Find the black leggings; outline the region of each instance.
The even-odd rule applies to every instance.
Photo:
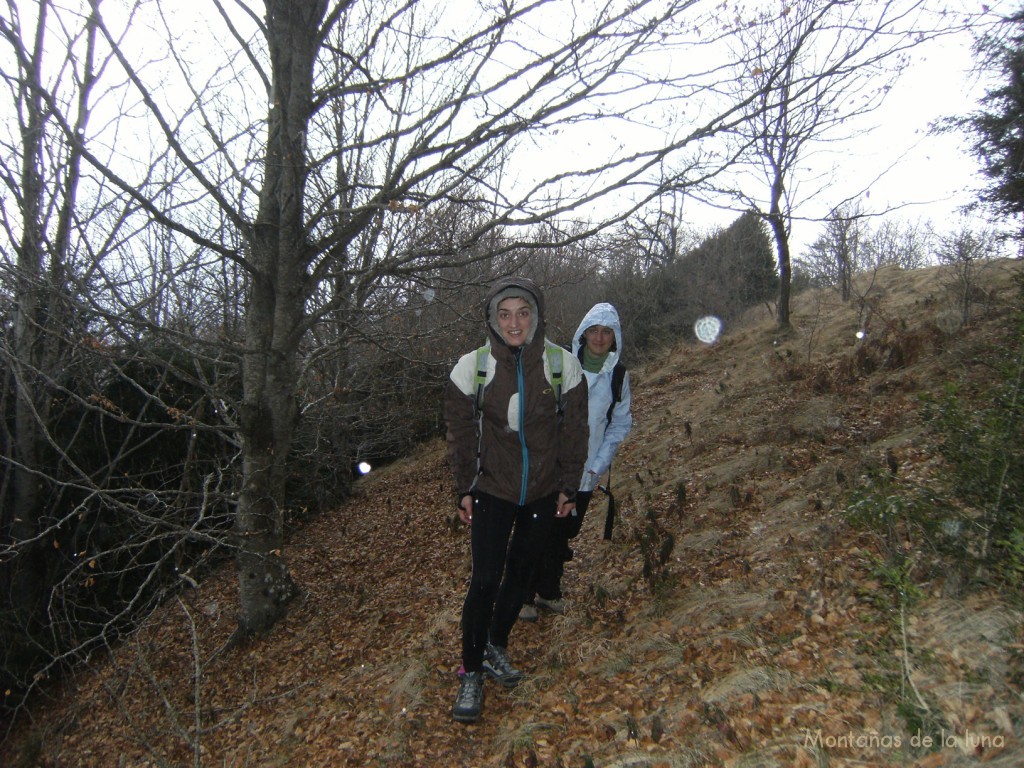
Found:
[[[463,667],[470,673],[482,669],[484,646],[488,641],[498,646],[507,647],[509,635],[528,592],[529,578],[556,513],[557,494],[552,494],[522,506],[479,492],[474,497],[471,531],[472,575],[462,614]]]
[[[593,492],[577,492],[575,515],[555,519],[536,564],[531,582],[531,588],[525,602],[532,602],[535,595],[548,600],[557,600],[563,597],[561,586],[565,563],[573,558],[573,551],[569,546],[569,541],[579,535]]]

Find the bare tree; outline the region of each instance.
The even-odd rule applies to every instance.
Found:
[[[814,283],[837,287],[843,301],[849,301],[851,294],[853,277],[863,266],[867,237],[867,226],[857,206],[847,205],[832,211],[826,221],[823,233],[811,246],[800,261],[802,266],[810,276]]]
[[[949,267],[949,276],[945,281],[945,285],[957,309],[961,325],[968,325],[972,318],[973,307],[979,298],[977,285],[979,273],[991,260],[1001,255],[1001,239],[995,231],[976,228],[962,221],[955,229],[935,235],[936,256],[939,262]]]
[[[90,89],[96,77],[96,29],[91,16],[62,35],[54,34],[49,21],[50,4],[40,2],[34,13],[22,19],[16,4],[9,2],[0,22],[0,35],[6,44],[8,70],[3,78],[14,109],[3,144],[3,198],[17,204],[4,207],[1,221],[13,254],[4,249],[3,282],[10,288],[13,308],[11,343],[2,345],[4,368],[9,372],[14,400],[14,426],[7,455],[12,469],[12,487],[3,487],[1,525],[18,547],[5,588],[15,615],[28,634],[45,624],[48,542],[43,536],[45,511],[44,468],[53,464],[51,433],[56,390],[66,378],[75,349],[68,339],[84,329],[73,313],[73,282],[79,248],[73,233],[84,213],[78,205],[82,155],[72,144],[58,140],[62,129],[51,117],[55,107],[63,110],[70,130],[84,134],[91,116]],[[47,58],[52,50],[64,51],[65,58],[55,64]]]
[[[911,49],[928,39],[955,31],[950,16],[931,12],[923,0],[850,3],[839,0],[814,0],[784,5],[777,11],[761,13],[755,21],[740,18],[735,39],[742,59],[734,82],[741,94],[754,94],[749,119],[740,125],[734,137],[734,152],[744,160],[746,170],[734,185],[716,185],[716,192],[736,200],[736,210],[756,209],[767,220],[775,239],[780,277],[778,325],[788,329],[791,274],[790,235],[796,203],[823,194],[831,180],[826,176],[812,176],[806,171],[814,154],[866,128],[862,119],[877,108],[909,60]]]
[[[72,206],[66,238],[88,256],[73,281],[88,333],[74,335],[65,321],[61,339],[91,338],[93,391],[66,395],[104,427],[119,425],[88,469],[66,461],[70,482],[52,484],[132,516],[132,536],[174,539],[152,562],[161,569],[189,542],[218,543],[225,509],[232,519],[229,544],[238,564],[240,613],[236,642],[273,627],[297,591],[284,556],[285,528],[297,502],[295,468],[323,451],[387,451],[367,436],[417,384],[413,376],[374,377],[388,359],[421,367],[430,382],[473,337],[479,291],[501,271],[533,269],[568,285],[614,263],[637,275],[674,259],[686,234],[676,202],[694,185],[716,177],[733,156],[704,149],[707,141],[774,106],[793,103],[813,90],[814,77],[798,75],[794,56],[781,57],[770,78],[748,92],[718,99],[724,66],[703,52],[736,30],[717,23],[718,5],[687,0],[638,0],[624,6],[535,1],[519,6],[481,2],[451,11],[444,2],[391,0],[370,5],[321,0],[216,1],[200,26],[155,0],[59,5],[44,1],[43,29],[95,30],[97,92],[92,74],[72,80],[100,122],[83,123],[53,79],[26,87],[63,147],[82,161],[92,217]],[[158,468],[152,509],[142,468],[125,478],[124,464],[163,442],[157,428],[174,436],[185,471],[176,485]],[[604,265],[594,237],[652,207],[661,211],[646,227],[625,233]],[[13,49],[30,51],[25,32],[11,22],[4,29]],[[420,434],[430,419],[397,410],[389,415],[418,422],[407,434]],[[619,137],[640,127],[659,129],[628,145]],[[766,48],[742,52],[751,73]],[[529,163],[531,155],[553,142],[561,150]],[[67,424],[39,432],[52,446]],[[21,235],[21,219],[8,225],[11,239]],[[808,35],[824,27],[821,9]],[[779,84],[792,68],[788,91]],[[681,115],[679,104],[700,105]]]
[[[0,488],[0,637],[0,677],[7,692],[3,706],[14,706],[39,683],[125,629],[166,595],[167,587],[189,582],[190,548],[216,544],[215,529],[222,526],[232,435],[218,423],[212,392],[231,399],[232,383],[218,343],[203,347],[202,340],[233,331],[241,288],[237,275],[194,250],[187,254],[173,229],[152,227],[140,210],[137,193],[109,184],[95,168],[145,167],[143,187],[162,184],[166,192],[181,178],[166,147],[149,146],[136,134],[127,142],[124,125],[138,117],[140,105],[121,78],[104,78],[114,52],[100,34],[100,3],[45,3],[6,2],[0,12],[3,83],[11,96],[0,140],[0,162],[3,236],[0,290],[5,308],[0,340],[4,391],[3,484]],[[168,210],[182,207],[189,193],[164,198]],[[211,230],[225,225],[215,214],[206,221]],[[213,306],[205,297],[219,293],[223,301]]]
[[[921,223],[886,220],[868,232],[866,246],[866,256],[870,263],[865,263],[864,268],[878,268],[884,266],[893,266],[903,269],[917,269],[927,265],[929,257],[929,234]]]
[[[242,296],[244,324],[239,337],[223,336],[241,362],[241,400],[217,405],[219,418],[239,436],[241,472],[232,541],[239,566],[240,604],[238,640],[273,627],[296,591],[283,552],[289,470],[311,374],[331,355],[334,377],[352,374],[351,340],[386,346],[386,336],[362,337],[386,306],[408,306],[445,272],[480,281],[487,271],[459,272],[503,253],[581,242],[609,220],[623,220],[666,188],[689,183],[692,161],[664,184],[656,175],[667,159],[741,119],[743,111],[731,103],[670,138],[522,173],[518,181],[501,175],[511,154],[528,150],[530,141],[587,128],[612,116],[623,123],[640,122],[667,104],[662,78],[645,74],[644,57],[661,57],[674,43],[699,48],[700,8],[690,0],[641,0],[626,6],[586,8],[569,3],[486,4],[447,14],[443,3],[384,2],[370,6],[315,0],[269,0],[262,6],[238,0],[204,19],[212,29],[184,29],[163,3],[137,2],[97,16],[102,41],[117,62],[105,72],[140,109],[131,115],[151,132],[160,161],[97,151],[106,135],[82,136],[66,121],[67,136],[106,185],[132,200],[127,216],[141,231],[155,225],[170,233],[181,261],[165,274],[202,276],[197,288]],[[109,322],[150,327],[111,270],[107,272]],[[598,224],[537,229],[536,225],[577,215],[614,189],[622,193],[620,205]],[[713,87],[706,71],[692,77],[692,93]],[[133,31],[149,27],[160,34],[142,44]],[[203,56],[190,55],[189,46],[203,45]],[[217,283],[216,264],[230,265]]]
[[[859,206],[850,204],[833,211],[825,222],[822,233],[796,262],[814,284],[839,288],[843,302],[851,298],[853,276],[864,271],[877,270],[888,265],[904,269],[918,268],[927,265],[929,241],[919,224],[884,221],[873,229]]]

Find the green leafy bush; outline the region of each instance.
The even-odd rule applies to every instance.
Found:
[[[910,577],[906,559],[911,558],[918,578],[925,578],[939,571],[969,580],[1001,584],[1019,592],[1024,583],[1024,406],[1021,389],[1024,378],[1024,312],[983,358],[993,374],[946,385],[940,395],[923,397],[922,417],[936,439],[944,467],[939,479],[915,485],[879,472],[854,492],[846,508],[846,518],[855,528],[875,533],[882,544],[885,568],[901,568],[901,583]]]
[[[948,466],[948,492],[971,512],[970,522],[980,533],[969,554],[986,575],[1019,587],[1024,577],[1024,406],[1021,389],[1024,366],[1024,322],[1022,322],[1006,358],[995,367],[996,375],[986,388],[969,394],[961,387],[949,386],[940,398],[927,403],[924,414],[931,427],[940,437],[940,451]]]

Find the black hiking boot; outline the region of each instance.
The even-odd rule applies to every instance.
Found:
[[[461,676],[460,685],[453,708],[452,715],[455,721],[466,723],[473,723],[477,721],[481,713],[484,695],[483,690],[484,677],[482,672],[466,672]]]
[[[500,684],[508,689],[514,687],[524,678],[524,674],[515,668],[511,663],[505,648],[488,643],[485,647],[483,666],[483,670]]]

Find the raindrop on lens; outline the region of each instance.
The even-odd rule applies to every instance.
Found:
[[[722,329],[722,323],[720,319],[710,315],[699,318],[694,325],[694,331],[698,340],[706,344],[711,344],[717,341]]]

